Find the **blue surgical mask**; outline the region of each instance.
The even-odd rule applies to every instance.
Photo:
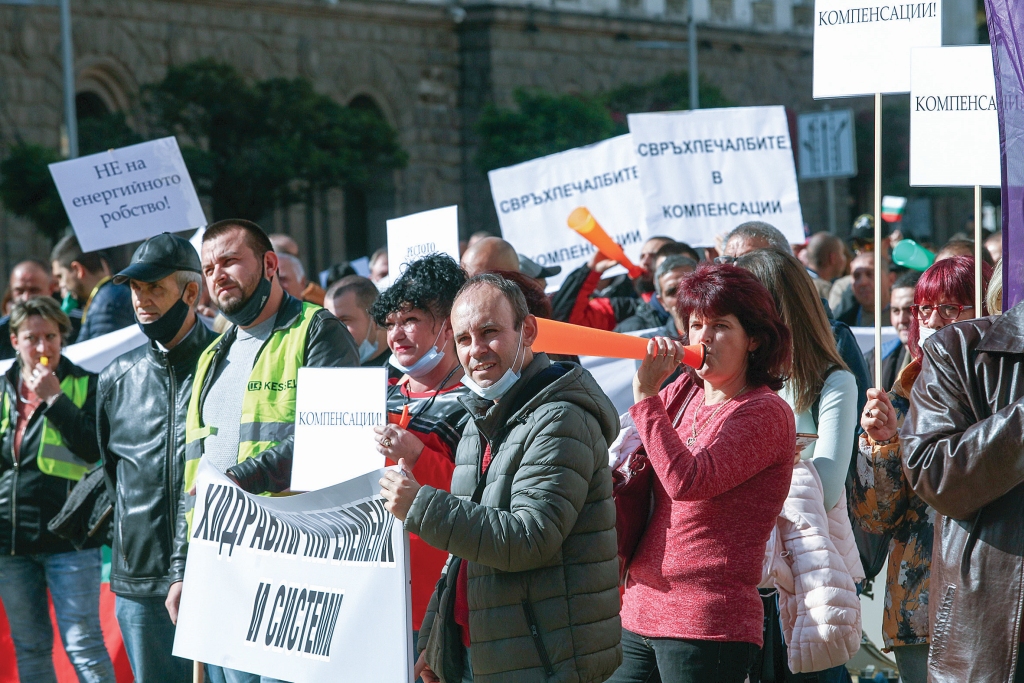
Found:
[[[501,398],[520,379],[521,367],[519,372],[512,370],[519,358],[520,351],[524,350],[522,345],[523,331],[521,330],[516,356],[513,361],[512,367],[506,370],[501,378],[489,386],[483,387],[479,385],[471,379],[468,372],[464,376],[462,380],[462,384],[482,398],[488,400],[495,401]],[[524,363],[525,361],[525,351],[524,353]]]
[[[408,367],[404,366],[397,360],[397,356],[392,354],[388,362],[402,373],[406,374],[415,379],[419,379],[427,375],[440,364],[444,357],[445,352],[436,350],[436,344],[444,329],[444,324],[442,327],[429,350],[418,360]]]

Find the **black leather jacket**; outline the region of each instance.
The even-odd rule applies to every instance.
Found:
[[[113,593],[134,597],[165,597],[171,581],[182,578],[169,575],[183,482],[185,430],[185,417],[191,393],[193,376],[199,357],[216,336],[199,321],[190,333],[170,352],[164,352],[153,342],[123,354],[106,367],[100,376],[98,408],[98,434],[106,472],[116,489],[110,585]]]
[[[89,376],[87,398],[81,410],[65,395],[61,395],[51,406],[41,405],[29,419],[22,439],[19,459],[13,458],[13,447],[17,418],[17,394],[19,366],[17,360],[0,380],[0,396],[6,393],[10,412],[9,427],[0,436],[0,555],[23,555],[75,551],[74,545],[48,531],[47,524],[62,508],[76,481],[43,473],[38,469],[37,458],[45,416],[61,434],[68,448],[85,462],[96,462],[99,458],[95,435],[96,377],[62,357],[55,372],[59,381],[70,375],[78,377]]]
[[[904,470],[915,493],[937,512],[930,584],[931,643],[929,657],[929,681],[936,683],[1005,683],[1014,680],[1024,609],[1024,413],[1024,304],[1019,304],[1001,316],[980,318],[953,324],[939,331],[924,343],[922,371],[911,392],[910,409],[900,433]]]

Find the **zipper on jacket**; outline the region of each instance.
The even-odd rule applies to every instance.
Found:
[[[174,503],[175,498],[173,483],[173,474],[175,459],[175,433],[177,412],[176,389],[176,382],[173,367],[169,360],[169,354],[165,354],[164,358],[167,368],[169,380],[169,400],[168,405],[171,411],[167,439],[167,454],[165,466],[166,490],[172,493],[167,497],[168,517],[168,532],[170,540],[169,547],[172,556],[174,551],[174,540],[176,525],[176,507]]]
[[[18,478],[20,470],[18,459],[14,456],[13,461],[13,477],[11,493],[11,549],[10,554],[15,556],[15,546],[17,530],[17,500]]]
[[[537,624],[537,620],[531,604],[528,600],[523,600],[522,603],[530,633],[536,647],[541,664],[547,677],[551,677],[555,674],[544,644]]]

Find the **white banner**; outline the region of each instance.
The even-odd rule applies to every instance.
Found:
[[[387,221],[387,240],[390,282],[394,282],[401,274],[409,263],[436,252],[446,253],[459,263],[460,258],[457,205],[441,208],[409,215]]]
[[[910,185],[915,186],[1001,186],[1001,176],[998,117],[992,54],[990,45],[913,49],[911,58],[910,137]]]
[[[143,240],[163,232],[177,232],[204,226],[206,219],[175,138],[169,137],[48,165],[49,169],[82,249],[87,252]]]
[[[805,239],[793,153],[785,110],[782,106],[744,107],[661,113],[630,114],[628,118],[636,153],[647,216],[646,223],[651,234],[664,234],[694,246],[715,247],[715,235],[723,235],[741,223],[756,220],[767,222],[781,230],[792,243],[803,243]]]
[[[291,487],[295,491],[311,491],[334,485],[383,467],[386,459],[376,449],[375,427],[387,424],[386,399],[387,367],[367,367],[363,368],[299,368],[297,380],[295,435]]]
[[[637,165],[630,134],[488,172],[491,190],[503,237],[521,253],[542,266],[562,266],[562,273],[546,279],[549,290],[557,290],[569,273],[587,262],[595,250],[591,244],[567,226],[567,218],[574,208],[586,206],[598,222],[634,262],[638,262],[642,244],[647,236]],[[604,273],[606,277],[626,272],[620,265]]]
[[[65,347],[62,351],[62,355],[89,372],[99,373],[113,360],[119,356],[149,341],[136,324],[80,343]],[[6,372],[15,359],[0,360],[0,373]]]
[[[910,52],[913,47],[941,46],[941,1],[891,3],[884,0],[816,0],[814,10],[813,73],[813,95],[815,99],[885,93],[904,93],[910,91]]]
[[[204,460],[200,461],[196,503],[173,651],[176,656],[297,683],[328,681],[377,681],[397,683],[412,680],[410,584],[406,535],[400,522],[384,509],[378,482],[383,470],[325,489],[292,497],[268,498],[247,494]]]

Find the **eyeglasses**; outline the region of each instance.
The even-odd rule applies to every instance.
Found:
[[[731,264],[736,263],[737,257],[729,255],[722,255],[714,258],[714,263],[719,264]]]
[[[968,305],[950,304],[928,305],[919,305],[915,304],[910,307],[912,312],[919,320],[924,321],[931,317],[932,313],[937,310],[941,319],[949,321],[956,320],[962,313],[965,309],[972,309],[975,307]]]

